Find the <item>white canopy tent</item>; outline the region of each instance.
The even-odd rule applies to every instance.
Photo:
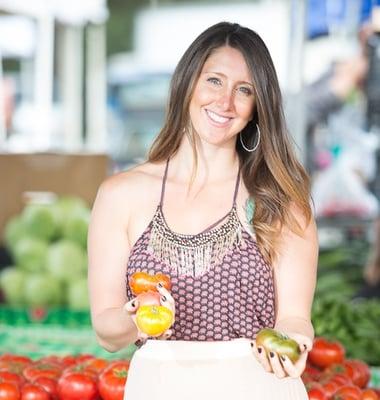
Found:
[[[0,17],[0,62],[2,57],[10,57],[22,60],[33,60],[33,68],[29,68],[33,83],[33,123],[28,133],[32,145],[31,150],[48,150],[58,144],[53,142],[52,130],[54,71],[54,58],[57,57],[57,83],[61,89],[63,134],[60,145],[66,151],[79,151],[83,149],[104,151],[106,136],[105,29],[104,24],[108,16],[105,0],[0,0],[0,10],[9,15]],[[6,138],[3,122],[0,128],[0,146],[6,149]],[[83,86],[86,87],[86,101],[83,109]],[[0,103],[0,121],[4,121],[3,108]],[[86,126],[86,143],[83,142],[83,126]],[[84,34],[86,37],[86,50],[83,45]],[[84,59],[86,59],[85,70],[83,74]],[[4,98],[0,91],[0,99]],[[82,120],[86,115],[86,122]]]

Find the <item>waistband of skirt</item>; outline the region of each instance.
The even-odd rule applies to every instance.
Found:
[[[154,340],[148,340],[140,349],[136,351],[134,356],[140,358],[162,360],[192,360],[223,359],[244,357],[252,355],[252,350],[249,339],[240,338],[226,341],[208,341]]]

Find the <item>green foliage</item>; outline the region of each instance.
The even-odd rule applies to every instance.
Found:
[[[316,335],[338,340],[345,346],[348,357],[361,359],[372,365],[379,365],[380,355],[380,333],[379,329],[380,313],[380,299],[366,300],[353,300],[354,295],[363,282],[362,276],[363,270],[368,254],[368,244],[354,241],[351,245],[324,252],[320,255],[317,286],[312,312],[312,320]]]

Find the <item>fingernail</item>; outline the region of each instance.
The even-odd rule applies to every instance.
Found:
[[[161,300],[163,301],[167,301],[167,300],[166,296],[162,295],[164,296],[161,296]]]
[[[287,361],[286,360],[286,359],[282,354],[280,357],[283,362]]]
[[[269,353],[269,354],[272,359],[274,357],[274,353],[272,352]]]
[[[260,354],[262,353],[262,348],[261,347],[257,347],[259,348],[257,349]]]
[[[158,286],[160,288],[164,287],[163,286],[162,283],[158,283],[157,287]]]

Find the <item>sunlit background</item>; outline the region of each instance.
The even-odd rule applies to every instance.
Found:
[[[15,352],[36,358],[51,354],[75,354],[85,351],[100,357],[110,357],[95,344],[89,321],[86,276],[86,238],[89,214],[99,184],[110,174],[124,170],[142,161],[163,123],[171,75],[183,52],[199,33],[212,24],[222,21],[237,22],[258,32],[267,44],[275,64],[282,91],[287,122],[300,159],[312,177],[313,202],[318,225],[321,249],[317,294],[313,310],[313,320],[317,334],[339,339],[345,345],[348,356],[364,359],[373,366],[372,386],[379,385],[380,347],[380,271],[369,278],[366,269],[377,242],[374,225],[379,212],[380,180],[379,166],[380,98],[380,2],[368,0],[295,0],[206,1],[158,0],[0,0],[0,222],[1,252],[0,352]],[[134,348],[114,357],[130,357]]]

